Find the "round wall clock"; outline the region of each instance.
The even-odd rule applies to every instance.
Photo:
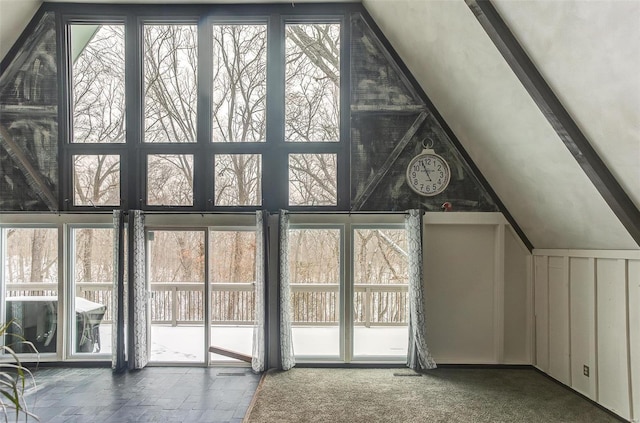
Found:
[[[407,168],[406,175],[407,182],[410,188],[418,194],[425,196],[434,196],[443,192],[447,187],[450,181],[450,169],[446,161],[439,155],[435,153],[433,149],[425,148],[422,152],[411,160]]]

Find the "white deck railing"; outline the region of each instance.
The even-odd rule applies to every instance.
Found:
[[[407,321],[407,284],[354,284],[354,308],[355,324],[367,327],[405,325]],[[151,323],[173,325],[204,323],[204,284],[183,282],[181,283],[151,283]],[[339,323],[340,310],[339,305],[339,285],[322,283],[292,284],[293,325],[298,326],[333,326]],[[212,324],[252,325],[254,321],[255,305],[254,283],[211,283],[210,311]],[[85,298],[91,301],[107,305],[107,310],[103,320],[106,324],[111,321],[112,295],[112,283],[85,282],[76,284],[76,296]],[[30,296],[57,295],[57,283],[9,283],[6,287],[8,296]]]

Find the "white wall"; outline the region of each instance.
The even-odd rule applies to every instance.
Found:
[[[531,314],[530,254],[508,227],[501,214],[449,213],[427,213],[425,220],[424,240],[425,296],[427,311],[427,331],[429,346],[437,363],[483,364],[531,364],[530,346]]]
[[[534,274],[535,292],[536,350],[535,364],[539,369],[624,418],[640,422],[640,251],[550,250],[534,250],[535,270]],[[589,367],[589,376],[584,375],[584,365]]]

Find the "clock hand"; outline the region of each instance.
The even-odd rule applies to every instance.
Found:
[[[429,170],[427,169],[425,164],[421,160],[420,164],[421,163],[426,173],[427,179],[428,177],[429,182],[432,182],[432,180],[429,175]]]

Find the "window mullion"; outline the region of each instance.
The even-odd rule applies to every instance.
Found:
[[[214,179],[212,147],[211,139],[212,135],[212,113],[213,65],[213,32],[211,19],[207,17],[199,19],[198,28],[198,68],[197,72],[198,82],[197,127],[197,152],[194,165],[194,205],[196,209],[203,210],[211,209],[213,205]]]
[[[122,168],[127,176],[127,183],[121,184],[122,195],[124,200],[122,206],[122,210],[141,208],[143,195],[146,196],[146,176],[141,173],[146,169],[141,164],[140,151],[142,120],[143,122],[142,101],[143,94],[142,87],[142,70],[141,21],[134,15],[129,15],[126,20],[125,39],[125,90],[128,94],[125,101],[126,117],[126,135],[127,153],[122,162]]]
[[[284,148],[284,121],[285,117],[284,82],[285,77],[284,48],[284,22],[279,14],[274,14],[269,18],[267,41],[267,95],[266,120],[267,124],[266,141],[269,147],[265,153],[263,161],[263,206],[269,210],[275,210],[286,207],[288,203],[288,154]]]

